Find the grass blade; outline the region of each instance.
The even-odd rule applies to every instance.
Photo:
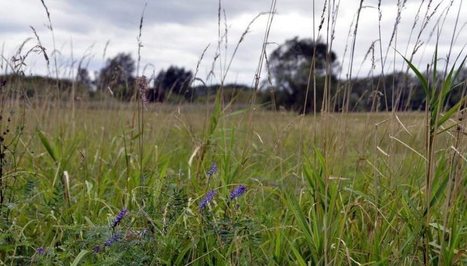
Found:
[[[50,142],[42,131],[38,130],[37,133],[41,142],[54,162],[57,162],[58,158],[56,149]]]
[[[91,252],[87,250],[82,250],[77,256],[71,264],[71,266],[77,266],[82,259],[89,253]]]

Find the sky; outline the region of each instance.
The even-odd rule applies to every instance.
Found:
[[[41,0],[0,0],[0,41],[2,56],[0,66],[2,74],[11,70],[11,59],[22,45],[21,56],[38,44],[31,26],[36,32],[51,61],[48,68],[43,56],[37,53],[29,53],[25,59],[22,69],[26,75],[55,75],[57,68],[61,77],[73,77],[79,64],[95,73],[105,65],[106,60],[121,52],[130,53],[136,59],[138,55],[138,39],[140,19],[144,9],[144,18],[140,41],[141,65],[138,74],[150,76],[173,65],[194,71],[198,68],[197,76],[208,84],[216,84],[225,76],[225,83],[233,82],[253,85],[260,58],[272,0],[131,0],[44,0],[49,12],[53,31],[50,30],[46,11]],[[358,21],[357,34],[354,35],[360,0],[328,0],[333,7],[325,9],[326,15],[322,29],[317,29],[320,23],[324,0],[277,0],[266,47],[268,54],[287,40],[297,36],[301,38],[320,38],[331,43],[341,65],[340,78],[374,75],[380,74],[383,60],[385,74],[394,70],[405,70],[401,54],[410,57],[414,48],[418,46],[412,60],[416,65],[424,66],[432,60],[437,40],[440,62],[444,63],[451,49],[451,64],[457,55],[466,55],[464,49],[467,43],[467,4],[459,0],[407,0],[401,12],[400,20],[397,24],[398,4],[405,0],[381,0],[381,19],[379,19],[378,0],[364,0]],[[327,23],[328,10],[336,23],[330,23],[329,28],[334,28],[334,34],[330,36]],[[267,72],[264,67],[260,74],[262,79],[266,78]],[[395,23],[398,31],[390,43]],[[220,24],[218,18],[219,2],[222,10]],[[426,24],[424,18],[431,15],[430,19]],[[381,28],[381,43],[378,35]],[[219,31],[222,38],[219,46]],[[259,16],[249,27],[252,20]],[[209,75],[212,69],[215,75]],[[456,23],[458,11],[460,15]]]

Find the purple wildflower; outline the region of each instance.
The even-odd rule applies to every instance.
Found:
[[[212,191],[207,192],[205,196],[201,201],[199,205],[199,207],[201,210],[205,209],[207,205],[211,202],[217,193],[218,192],[214,190],[210,190]]]
[[[39,255],[45,255],[46,253],[46,249],[44,247],[40,247],[36,249],[36,253]]]
[[[95,254],[99,253],[103,250],[102,249],[100,245],[97,245],[92,248],[94,249],[92,249]]]
[[[218,169],[216,163],[212,163],[211,167],[210,168],[207,172],[207,176],[210,177],[211,177],[216,173]]]
[[[230,192],[230,200],[233,200],[243,195],[246,191],[246,186],[242,185],[240,185],[236,187]]]
[[[105,241],[104,245],[105,247],[109,247],[115,243],[116,242],[120,240],[121,236],[119,233],[115,233],[117,234],[113,234],[110,238]]]
[[[125,208],[121,210],[115,218],[113,222],[112,221],[112,226],[110,227],[114,228],[118,225],[126,214],[127,214],[128,210]]]

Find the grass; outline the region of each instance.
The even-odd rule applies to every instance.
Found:
[[[6,201],[2,206],[1,263],[65,264],[77,262],[88,264],[280,264],[422,264],[424,259],[423,230],[430,232],[430,263],[459,264],[466,260],[465,173],[465,161],[459,161],[461,172],[447,210],[444,203],[448,197],[447,182],[455,138],[446,133],[439,136],[435,177],[431,186],[435,196],[427,229],[424,218],[425,199],[424,121],[421,113],[399,113],[394,137],[389,137],[391,114],[340,114],[301,118],[289,113],[224,110],[213,116],[197,106],[183,106],[178,109],[168,106],[161,106],[146,110],[144,124],[144,151],[140,153],[136,106],[122,105],[116,110],[77,108],[74,122],[81,126],[73,127],[71,110],[66,108],[33,109],[11,106],[8,110],[18,110],[11,115],[10,130],[5,139],[7,157],[4,175]],[[240,183],[247,187],[246,193],[234,200],[229,199],[229,192]],[[199,204],[209,190],[218,191],[204,210],[200,209]],[[124,208],[129,209],[120,224],[112,228],[115,216]],[[218,170],[209,180],[206,175],[213,162],[217,164]],[[104,246],[114,236],[113,244]],[[252,118],[251,126],[246,122]]]
[[[398,1],[396,21],[387,47],[382,41],[382,1],[378,1],[379,23],[379,39],[373,41],[364,62],[371,51],[371,65],[381,64],[381,76],[387,75],[396,56],[407,58],[401,70],[414,72],[425,90],[427,112],[409,112],[333,113],[336,98],[347,108],[352,92],[351,83],[341,79],[342,95],[330,95],[331,80],[325,81],[325,88],[316,88],[316,78],[311,68],[306,97],[316,97],[316,89],[326,90],[322,112],[314,111],[312,116],[298,116],[292,113],[265,111],[255,104],[255,94],[250,105],[241,107],[222,102],[218,94],[215,103],[177,105],[145,103],[144,98],[125,104],[107,98],[104,102],[75,101],[75,81],[70,95],[54,95],[48,90],[44,98],[23,96],[24,84],[8,84],[11,95],[0,95],[0,264],[77,265],[462,265],[467,263],[466,116],[465,99],[449,110],[444,107],[445,99],[458,84],[454,84],[456,74],[462,67],[460,57],[453,61],[451,48],[445,61],[455,65],[450,72],[446,63],[444,76],[438,78],[437,65],[440,60],[436,52],[426,74],[419,70],[413,61],[427,30],[433,29],[426,42],[442,29],[454,1],[443,3],[444,9],[432,1],[421,1],[410,35],[417,43],[400,44],[398,28],[407,1]],[[227,51],[227,22],[222,36],[222,6],[220,0],[218,12],[218,43],[211,71],[205,81],[195,76],[193,80],[210,83],[218,65],[222,84],[237,52],[255,18],[240,37],[230,57]],[[313,27],[313,39],[326,34],[326,42],[332,49],[340,2],[328,1],[318,8],[313,0],[313,10],[322,10],[318,31]],[[355,17],[349,28],[342,64],[348,64],[349,73],[339,73],[352,79],[360,15],[368,7],[361,1]],[[17,74],[24,73],[25,62],[30,52],[42,53],[49,66],[49,58],[36,30],[32,28],[37,44],[25,53],[23,49],[26,40],[10,62],[2,55],[8,69]],[[270,11],[257,16],[268,15],[257,71],[253,82],[258,90],[269,42],[269,35],[276,12],[276,1],[271,1]],[[137,75],[144,38],[143,21],[146,5],[139,21]],[[54,47],[55,39],[51,15],[45,1],[41,1],[45,10]],[[396,110],[403,87],[398,87],[387,110]],[[141,92],[148,88],[145,78],[137,77]],[[450,44],[462,33],[457,31],[459,11]],[[54,52],[55,69],[48,71],[58,77],[57,57],[61,55]],[[387,94],[384,82],[372,90]],[[402,45],[406,51],[403,56],[397,52]],[[203,51],[198,67],[203,58],[208,47]],[[465,81],[460,85],[465,95]]]

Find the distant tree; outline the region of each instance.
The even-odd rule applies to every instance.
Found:
[[[124,100],[129,100],[133,94],[134,83],[135,79],[133,75],[135,68],[135,62],[131,55],[125,53],[121,53],[112,58],[107,61],[105,67],[100,70],[98,81],[98,86],[100,90],[105,90],[109,89],[118,97]]]
[[[337,61],[337,57],[335,53],[329,50],[326,44],[308,39],[300,39],[296,37],[287,41],[275,49],[270,55],[268,59],[269,70],[274,91],[275,96],[270,98],[276,106],[282,106],[286,108],[300,112],[307,112],[312,111],[314,102],[317,102],[317,110],[319,111],[323,95],[324,77],[329,74],[329,78],[334,79],[339,69],[339,65]],[[317,82],[317,99],[313,99],[313,79],[315,78]],[[308,97],[306,97],[307,88],[309,88]],[[312,75],[310,80],[310,71],[312,69]],[[307,102],[305,104],[305,98],[307,98]]]
[[[157,91],[159,95],[163,92],[166,93],[172,93],[177,94],[182,96],[188,100],[192,100],[194,96],[193,92],[190,87],[193,76],[193,72],[175,66],[171,66],[166,70],[161,70],[154,81],[154,90]]]
[[[149,89],[146,93],[146,99],[150,102],[164,102],[165,100],[165,92],[160,85],[156,87],[153,87]]]
[[[89,74],[88,70],[85,68],[78,68],[77,72],[76,81],[83,86],[88,89],[91,89],[92,85],[92,81]]]
[[[416,82],[414,82],[412,77],[402,72],[396,72],[394,73],[388,73],[383,76],[381,75],[365,77],[358,77],[353,79],[349,85],[352,89],[349,101],[349,111],[390,111],[394,109],[397,110],[405,110],[401,107],[407,100],[411,90],[413,95],[412,101],[417,110],[420,104],[423,100],[423,96],[418,95],[420,91],[416,86]]]

